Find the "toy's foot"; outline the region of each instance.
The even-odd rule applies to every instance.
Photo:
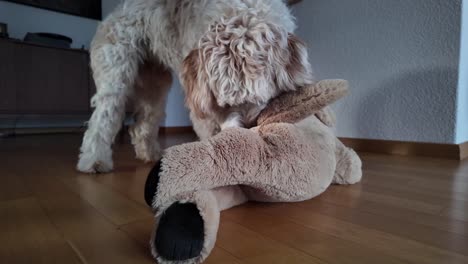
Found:
[[[147,177],[146,183],[145,184],[144,197],[147,204],[151,207],[152,207],[152,203],[155,198],[157,190],[159,183],[160,176],[159,175],[161,168],[161,160],[159,160],[152,169]]]
[[[155,246],[158,253],[162,258],[171,261],[182,261],[197,257],[201,254],[204,242],[204,222],[196,205],[192,203],[186,203],[182,204],[177,202],[171,205],[164,213],[160,219],[155,238]]]

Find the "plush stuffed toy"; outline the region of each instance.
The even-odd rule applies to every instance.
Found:
[[[150,242],[152,253],[159,263],[201,263],[207,258],[215,244],[221,211],[248,201],[275,202],[295,202],[310,199],[322,193],[332,184],[353,184],[361,180],[361,161],[354,151],[344,146],[333,133],[334,115],[327,106],[347,93],[347,82],[342,80],[325,80],[293,92],[285,93],[270,102],[257,118],[257,126],[249,129],[243,128],[230,128],[225,130],[208,140],[175,146],[166,150],[162,158],[150,172],[145,187],[145,200],[154,209],[156,216],[155,228]]]

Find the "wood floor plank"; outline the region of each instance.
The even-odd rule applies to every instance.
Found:
[[[415,169],[411,167],[404,168],[393,166],[381,165],[377,165],[373,164],[362,170],[366,173],[370,173],[385,177],[398,178],[410,180],[437,180],[449,182],[456,180],[462,181],[466,182],[468,180],[466,172],[461,172],[457,169],[452,169],[439,171],[430,169]]]
[[[365,170],[363,174],[370,178],[363,183],[383,184],[385,182],[402,190],[413,190],[430,194],[436,195],[440,197],[451,198],[468,201],[468,176],[462,175],[441,176],[437,178],[429,178],[423,173],[419,174],[413,173],[398,173],[381,170],[382,171],[374,170]],[[403,184],[397,187],[398,182]]]
[[[352,207],[356,206],[363,201],[371,201],[379,204],[412,210],[416,212],[438,215],[444,208],[444,206],[420,201],[406,199],[395,196],[378,193],[369,192],[360,185],[356,185],[352,186],[332,186],[323,194],[316,199],[322,200],[339,205],[351,206]]]
[[[215,247],[210,255],[203,264],[238,264],[245,263],[235,257],[225,250],[219,247]]]
[[[285,218],[271,217],[273,216],[261,212],[264,207],[270,207],[270,205],[254,204],[242,206],[223,212],[225,218],[230,220],[257,232],[264,236],[286,244],[292,247],[331,264],[352,264],[356,263],[367,264],[381,263],[390,264],[400,264],[405,262],[389,255],[371,248],[335,237],[303,226]]]
[[[417,212],[407,209],[391,206],[384,205],[370,201],[364,201],[355,206],[349,207],[356,210],[373,213],[382,216],[387,216],[391,218],[394,218],[429,227],[439,230],[447,231],[456,234],[468,236],[468,222],[458,220],[445,216],[428,214]],[[346,204],[339,205],[346,207]],[[330,204],[336,204],[335,202]]]
[[[420,210],[415,211],[412,207],[401,206],[397,204],[385,204],[379,203],[379,200],[363,199],[356,198],[350,193],[346,192],[331,198],[324,195],[323,200],[332,204],[353,208],[358,210],[395,218],[445,231],[467,236],[468,234],[468,217],[465,215],[468,210],[468,203],[464,194],[460,195],[454,191],[451,195],[454,196],[445,195],[440,192],[428,191],[420,188],[408,187],[408,184],[402,185],[393,185],[389,182],[380,183],[378,178],[377,180],[368,180],[364,183],[362,188],[367,190],[373,193],[377,193],[388,196],[394,196],[409,201],[417,201],[434,205],[442,209],[439,215],[429,211],[428,213]]]
[[[410,182],[408,188],[418,189],[422,189],[427,190],[432,192],[443,193],[450,195],[455,192],[455,193],[464,194],[464,197],[468,197],[468,182],[464,179],[460,179],[456,178],[450,181],[433,179],[418,179]]]
[[[234,222],[228,221],[222,221],[220,227],[218,235],[217,245],[236,257],[247,263],[270,263],[274,264],[279,263],[316,263],[325,264],[326,262],[311,256],[273,240],[264,237],[255,232],[248,229]]]
[[[420,186],[416,187],[414,186],[418,184],[413,181],[408,181],[405,183],[400,183],[397,181],[393,181],[374,177],[373,179],[369,179],[362,183],[366,190],[376,193],[381,193],[381,194],[397,196],[401,198],[440,205],[445,207],[455,202],[461,201],[468,202],[468,193],[463,193],[453,190],[449,193],[445,193],[424,188]],[[373,175],[366,174],[367,178],[371,178]]]
[[[465,177],[467,173],[455,166],[447,168],[443,168],[432,166],[427,165],[420,167],[414,165],[388,164],[383,164],[369,163],[364,168],[365,171],[382,171],[386,173],[390,174],[405,176],[410,176],[410,178],[419,178],[423,177],[427,179],[452,179],[455,177]]]
[[[123,195],[97,182],[92,178],[80,175],[72,178],[62,179],[69,189],[78,194],[80,197],[88,202],[108,218],[116,225],[121,225],[146,218],[151,217],[151,211],[148,207],[129,199]]]
[[[154,218],[148,218],[148,219],[137,221],[123,225],[120,228],[136,241],[149,250],[149,241],[154,225]],[[243,263],[232,255],[226,251],[218,247],[215,247],[212,252],[208,259],[203,263],[208,264],[216,264],[220,263],[231,264],[238,264]]]
[[[451,219],[459,220],[468,222],[468,203],[466,202],[459,202],[453,204],[447,208],[442,211],[441,215],[449,217]]]
[[[376,165],[380,164],[393,166],[408,167],[435,168],[447,169],[460,168],[467,168],[468,163],[466,160],[462,161],[454,160],[433,158],[427,157],[411,156],[389,155],[384,155],[372,153],[360,153],[360,156],[363,161],[365,166],[370,165]]]
[[[149,242],[154,225],[154,219],[153,217],[142,220],[139,220],[134,222],[128,223],[119,227],[119,229],[123,231],[128,234],[128,236],[132,238],[143,246],[149,248]]]
[[[31,191],[27,189],[25,185],[20,178],[12,173],[8,172],[4,172],[1,176],[0,193],[0,201],[14,200],[22,198],[31,197],[32,195]]]
[[[148,207],[144,199],[143,191],[142,191],[148,174],[152,167],[149,165],[141,165],[137,167],[133,167],[127,166],[127,168],[120,171],[118,174],[114,173],[105,174],[95,178],[95,180],[113,189],[123,195],[129,199],[138,203],[146,208]]]
[[[292,204],[292,205],[281,207],[272,207],[268,213],[277,216],[285,215],[300,224],[318,231],[322,232],[350,241],[383,251],[390,255],[395,256],[411,263],[468,263],[468,257],[463,255],[444,250],[402,237],[345,221],[314,212],[310,212],[299,206]]]
[[[62,182],[46,177],[27,177],[27,182],[30,187],[38,198],[39,201],[53,223],[86,261],[86,263],[154,263],[148,250],[137,243],[124,232],[119,230],[109,219],[90,204],[77,195]]]
[[[328,204],[315,200],[312,200],[296,204],[308,211],[316,212],[351,223],[361,225],[370,228],[413,240],[442,249],[464,255],[468,255],[468,237],[463,235],[455,234],[445,231],[434,229],[430,227],[414,223],[389,216],[382,216],[375,214]]]
[[[287,204],[247,204],[222,213],[218,242],[207,263],[289,263],[367,264],[380,263],[467,263],[468,231],[468,161],[453,161],[424,158],[363,154],[364,177],[362,183],[350,186],[333,186],[322,195],[310,201]],[[2,183],[0,187],[0,263],[154,263],[149,251],[148,242],[154,223],[153,215],[143,201],[143,189],[147,174],[152,165],[134,159],[135,154],[128,138],[114,146],[115,172],[96,176],[77,173],[75,169],[78,149],[82,139],[81,135],[54,135],[50,136],[28,136],[0,140],[1,148],[0,152]],[[183,136],[166,136],[160,139],[164,147],[195,140],[192,134]]]
[[[50,221],[38,202],[35,198],[26,198],[23,199],[0,202],[0,263],[13,263],[17,264],[42,263],[46,264],[51,263],[82,263],[79,257],[73,250],[63,237]]]

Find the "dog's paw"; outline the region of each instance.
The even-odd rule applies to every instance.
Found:
[[[161,157],[161,150],[159,144],[160,143],[152,143],[151,147],[141,142],[137,143],[139,144],[135,144],[135,148],[136,158],[143,161],[147,163],[149,162],[153,162],[159,160]]]
[[[103,160],[97,159],[94,157],[88,155],[82,154],[79,159],[77,166],[77,170],[86,173],[104,173],[109,172],[113,170],[113,163],[111,158],[107,160]]]
[[[194,258],[200,256],[204,242],[204,222],[196,205],[192,203],[178,203],[178,202],[171,205],[162,215],[157,229],[154,243],[159,256],[168,261],[182,261]]]
[[[162,157],[160,151],[156,151],[152,153],[144,152],[137,152],[136,154],[136,158],[146,163],[148,163],[153,162],[158,160]]]

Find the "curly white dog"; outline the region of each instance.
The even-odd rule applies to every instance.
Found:
[[[293,35],[295,27],[294,19],[283,0],[126,0],[99,26],[91,47],[91,64],[97,91],[92,99],[93,113],[84,136],[77,169],[84,172],[106,172],[113,169],[112,143],[122,124],[126,102],[133,100],[137,119],[130,131],[137,158],[147,161],[159,159],[160,150],[157,138],[160,122],[164,115],[165,102],[172,80],[171,71],[176,72],[182,81],[186,95],[186,103],[190,111],[195,130],[200,138],[209,137],[225,127],[236,126],[247,126],[257,115],[268,100],[284,91],[293,90],[313,82],[306,46]]]

